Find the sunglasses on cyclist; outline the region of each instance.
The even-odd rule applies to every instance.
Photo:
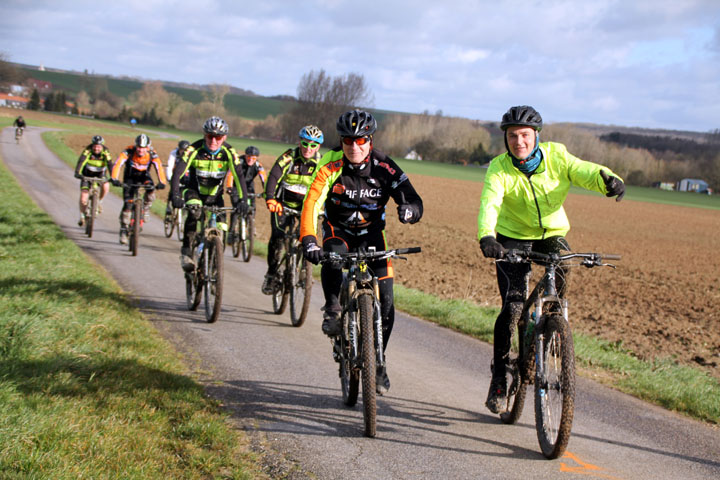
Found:
[[[222,139],[225,135],[207,134],[206,133],[206,138],[215,140],[219,140]]]
[[[305,148],[309,148],[313,149],[318,147],[321,144],[314,142],[303,141],[305,140],[301,141],[301,145]]]
[[[368,136],[364,136],[362,137],[343,137],[342,140],[343,144],[349,146],[355,143],[360,146],[361,145],[363,145],[369,141],[370,141],[370,137]]]

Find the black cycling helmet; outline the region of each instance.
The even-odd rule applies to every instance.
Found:
[[[513,106],[503,115],[500,127],[505,132],[509,126],[525,126],[530,127],[539,132],[542,128],[543,122],[541,115],[531,106]]]
[[[92,142],[91,140],[92,145],[98,144],[99,145],[103,145],[104,143],[105,142],[103,137],[99,135],[96,135],[92,137]]]
[[[357,109],[346,112],[339,117],[336,127],[338,135],[342,137],[359,137],[372,135],[377,130],[377,122],[369,112],[358,110]]]
[[[229,131],[229,128],[226,122],[221,118],[216,116],[212,116],[206,120],[203,126],[203,130],[206,134],[219,135],[227,135]]]
[[[245,154],[249,156],[259,156],[260,154],[260,152],[258,148],[254,146],[248,146],[245,150]]]
[[[186,140],[181,140],[178,144],[178,150],[183,150],[187,149],[190,145],[190,142]]]
[[[135,146],[138,147],[150,147],[151,145],[151,141],[149,137],[145,134],[141,134],[136,137],[135,142]]]

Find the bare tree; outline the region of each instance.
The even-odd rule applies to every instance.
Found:
[[[297,133],[302,126],[309,124],[315,124],[323,130],[326,140],[334,137],[335,125],[337,118],[342,112],[351,108],[359,107],[366,108],[372,104],[373,97],[362,74],[352,73],[343,76],[331,77],[322,69],[317,72],[313,70],[303,75],[299,83],[297,91],[298,102],[296,106],[288,115],[283,118],[283,131],[287,141],[293,141],[297,137]]]

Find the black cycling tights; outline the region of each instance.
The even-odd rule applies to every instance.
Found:
[[[505,364],[510,348],[513,311],[518,316],[528,292],[527,287],[531,271],[531,265],[526,263],[514,264],[499,260],[496,264],[496,271],[499,290],[502,301],[502,309],[496,320],[494,331],[493,377],[501,377],[505,376]],[[507,249],[529,249],[533,251],[548,254],[563,251],[570,251],[570,247],[565,238],[560,236],[551,237],[541,240],[517,240],[498,234],[496,239]],[[567,281],[567,269],[562,269],[556,277],[556,285],[560,296],[564,298]]]

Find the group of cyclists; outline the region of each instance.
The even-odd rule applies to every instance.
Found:
[[[134,193],[129,184],[151,183],[150,166],[156,170],[161,190],[170,179],[169,209],[203,205],[224,206],[224,193],[228,193],[235,211],[244,216],[253,198],[255,177],[260,176],[271,223],[266,272],[261,288],[262,294],[272,295],[272,283],[278,268],[280,246],[287,226],[285,208],[300,211],[300,237],[305,258],[316,265],[322,261],[325,251],[341,253],[369,249],[386,250],[386,207],[391,198],[396,203],[399,221],[410,225],[421,220],[424,210],[423,201],[402,169],[388,156],[377,149],[373,140],[379,124],[370,112],[354,109],[341,114],[335,126],[340,143],[322,156],[319,151],[326,137],[316,125],[306,125],[299,130],[297,145],[280,154],[267,175],[258,161],[259,149],[250,145],[242,156],[226,141],[230,129],[222,118],[213,115],[203,124],[203,137],[192,143],[184,140],[171,152],[166,176],[146,134],[140,134],[112,165],[102,137],[96,135],[81,155],[75,171],[77,177],[102,175],[110,168],[112,182],[119,186],[119,174],[124,171],[124,204],[120,216],[120,243],[127,242],[128,202]],[[510,348],[510,334],[513,309],[521,308],[526,295],[526,279],[530,266],[503,261],[507,248],[524,248],[551,254],[570,249],[565,237],[570,227],[563,205],[571,184],[621,200],[625,191],[623,180],[606,167],[574,157],[561,143],[539,141],[544,120],[532,106],[513,106],[503,115],[500,126],[504,133],[506,152],[492,159],[486,174],[478,220],[478,238],[483,256],[496,260],[496,276],[503,305],[495,324],[491,383],[485,406],[494,413],[501,413],[507,394],[505,366]],[[322,262],[321,281],[324,297],[322,332],[331,337],[339,334],[341,308],[338,300],[343,276],[338,265]],[[394,325],[393,268],[389,258],[369,264],[378,280],[385,351]],[[191,271],[195,264],[190,248],[198,219],[199,209],[190,209],[184,228],[180,259],[182,269]],[[391,387],[387,370],[377,374],[377,392],[382,395]],[[87,205],[87,182],[81,182],[80,225]],[[561,297],[567,289],[567,272],[558,277]],[[146,213],[154,198],[153,190],[146,189]],[[227,229],[224,217],[218,223]],[[318,231],[318,218],[323,220]]]

